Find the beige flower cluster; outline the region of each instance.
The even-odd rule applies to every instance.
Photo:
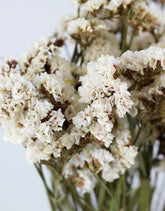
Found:
[[[103,9],[111,11],[115,13],[118,9],[119,7],[123,6],[125,8],[132,2],[135,0],[109,0],[111,1],[105,0],[85,0],[87,1],[81,0],[75,0],[75,6],[83,5],[82,6],[82,10],[91,12],[94,12],[98,10],[103,8]]]
[[[164,97],[165,91],[165,69],[164,30],[165,20],[150,10],[150,6],[146,1],[116,0],[75,0],[74,3],[78,9],[78,17],[72,17],[65,21],[65,38],[56,34],[39,42],[26,54],[18,61],[8,57],[0,69],[0,122],[6,129],[6,140],[24,146],[26,150],[27,160],[31,163],[37,163],[55,160],[62,166],[60,174],[66,179],[72,179],[83,193],[89,192],[95,187],[97,174],[101,173],[103,179],[110,182],[117,178],[134,164],[138,149],[135,145],[137,138],[143,143],[147,135],[153,142],[164,133],[165,113],[164,109],[165,101]],[[67,35],[76,45],[70,62],[61,56],[61,49],[67,42]],[[138,124],[131,131],[130,118]],[[148,128],[144,127],[142,132],[138,134],[138,128],[147,124]]]
[[[127,90],[127,83],[115,77],[117,59],[111,56],[102,56],[96,61],[90,62],[87,66],[87,71],[85,75],[80,77],[81,86],[76,91],[76,78],[74,78],[75,66],[65,60],[60,58],[57,51],[59,47],[57,45],[59,38],[51,38],[38,44],[26,55],[21,59],[19,63],[12,59],[7,59],[1,68],[1,73],[0,78],[1,82],[0,93],[0,116],[1,122],[6,126],[6,139],[14,143],[23,145],[27,151],[27,158],[29,162],[39,162],[43,160],[60,157],[62,150],[66,149],[71,150],[76,145],[81,145],[81,140],[85,139],[89,134],[90,137],[83,148],[80,154],[75,153],[65,166],[64,171],[64,177],[75,176],[72,161],[77,168],[81,168],[85,162],[92,162],[97,160],[98,172],[102,171],[103,178],[110,182],[116,178],[134,163],[137,152],[135,147],[131,145],[129,131],[126,131],[126,135],[123,139],[120,133],[125,133],[125,129],[120,129],[114,125],[121,119],[125,117],[126,112],[131,112],[133,105],[130,94]],[[77,174],[77,179],[82,176],[85,170],[85,178],[92,182],[94,180],[89,180],[91,172],[87,169],[83,168]],[[118,129],[121,131],[118,135],[115,134]],[[51,45],[55,45],[53,51],[51,49]],[[91,184],[88,188],[92,188],[95,184]],[[105,157],[103,160],[102,153]]]
[[[63,46],[64,41],[62,38],[58,38],[54,36],[42,41],[35,46],[32,50],[22,57],[18,63],[12,59],[7,59],[1,68],[0,81],[0,117],[1,121],[6,127],[6,140],[23,145],[27,150],[27,159],[31,162],[37,162],[41,160],[47,160],[52,157],[58,157],[62,148],[70,146],[70,143],[62,143],[62,137],[65,133],[63,129],[64,127],[68,127],[68,122],[70,119],[72,109],[75,115],[82,106],[77,102],[79,98],[73,86],[75,80],[74,79],[71,73],[72,69],[72,65],[64,59],[60,58],[58,55],[58,49]]]

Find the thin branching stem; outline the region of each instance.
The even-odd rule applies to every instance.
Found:
[[[127,50],[130,50],[132,46],[133,41],[136,31],[135,29],[134,29],[131,35],[130,41],[128,46]]]
[[[121,53],[122,55],[127,49],[127,42],[126,44],[127,40],[128,27],[130,12],[130,10],[128,10],[127,15],[124,21],[123,26],[122,38]]]
[[[49,188],[46,182],[46,179],[45,179],[41,164],[36,164],[34,165],[42,180],[46,190],[48,198],[52,211],[55,211],[55,209],[52,197],[54,197],[54,195],[50,189]]]

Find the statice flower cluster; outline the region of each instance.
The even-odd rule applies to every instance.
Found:
[[[138,153],[137,138],[139,138],[139,143],[145,142],[146,133],[152,143],[164,133],[165,111],[165,48],[164,33],[165,19],[159,6],[153,11],[148,1],[138,0],[73,0],[79,14],[68,17],[64,20],[63,34],[57,33],[40,41],[17,61],[12,58],[6,58],[0,69],[0,122],[6,128],[5,139],[26,148],[27,162],[34,163],[48,162],[54,160],[62,165],[61,173],[66,180],[73,180],[77,186],[83,193],[92,191],[97,181],[98,173],[106,181],[111,182],[116,179],[134,164]],[[61,51],[71,39],[75,44],[75,49],[71,60],[62,57]],[[136,119],[136,127],[131,130],[130,120]],[[138,135],[138,127],[146,125],[149,125],[145,128]],[[123,22],[119,18],[126,17]]]

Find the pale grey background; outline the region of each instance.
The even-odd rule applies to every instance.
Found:
[[[71,13],[72,9],[71,0],[4,0],[0,0],[0,57],[7,56],[12,56],[17,58],[30,47],[33,43],[37,41],[42,37],[48,35],[56,29],[61,16]],[[3,141],[3,130],[0,128],[0,211],[50,211],[45,192],[42,183],[33,166],[29,165],[26,161],[25,154],[25,150],[21,147]]]

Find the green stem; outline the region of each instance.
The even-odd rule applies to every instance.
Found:
[[[144,127],[141,126],[138,131],[136,136],[134,140],[134,144],[135,146],[137,142],[140,135],[142,131],[142,128]]]
[[[77,17],[80,18],[80,7],[78,7],[77,13]]]
[[[122,36],[122,39],[121,52],[122,50],[121,54],[122,54],[127,50],[126,41],[127,39],[128,25],[130,13],[130,11],[129,9],[125,20],[123,25],[124,25]]]
[[[53,202],[52,197],[54,197],[54,195],[50,189],[49,188],[46,182],[46,180],[44,176],[41,164],[36,164],[34,165],[42,180],[46,190],[48,198],[51,208],[52,211],[55,211],[54,203]]]
[[[109,197],[114,203],[114,207],[116,211],[118,210],[117,205],[115,202],[116,201],[114,196],[113,195],[110,191],[106,184],[104,182],[101,178],[98,177],[100,176],[95,175],[101,185],[105,190],[107,195],[108,195],[108,199]]]
[[[128,50],[131,48],[135,34],[135,30],[133,30],[131,37],[130,42],[128,46]]]
[[[122,207],[123,211],[126,211],[126,198],[125,191],[126,193],[125,189],[126,190],[125,180],[125,176],[126,178],[125,173],[122,177],[122,181],[123,185],[122,190],[123,188],[122,193],[123,191],[122,196]]]
[[[71,62],[75,62],[75,59],[77,55],[78,47],[78,43],[76,42],[73,54],[71,61]]]
[[[73,207],[72,207],[68,198],[69,196],[68,190],[66,184],[64,183],[65,184],[61,184],[62,189],[65,195],[65,200],[66,198],[65,203],[66,206],[68,211],[73,211]]]
[[[70,184],[69,187],[72,197],[75,209],[75,211],[79,210],[78,209],[77,205],[78,206],[77,202],[78,204],[79,196],[78,197],[74,187],[73,188],[73,184]]]
[[[105,193],[105,189],[102,183],[101,182],[100,189],[98,197],[98,211],[101,211],[104,203]]]

